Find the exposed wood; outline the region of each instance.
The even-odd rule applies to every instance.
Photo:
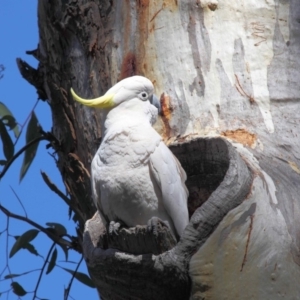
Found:
[[[191,259],[189,271],[193,283],[191,299],[219,299],[220,294],[225,294],[227,299],[278,299],[282,298],[297,299],[300,293],[300,288],[297,283],[300,273],[296,247],[288,231],[288,227],[277,202],[275,187],[269,175],[262,170],[253,155],[239,145],[237,149],[247,162],[255,175],[251,190],[246,200],[240,205],[228,213],[206,242]]]

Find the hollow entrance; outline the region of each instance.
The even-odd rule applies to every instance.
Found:
[[[186,185],[189,191],[188,205],[189,215],[191,217],[195,210],[207,200],[213,191],[217,189],[217,188],[223,180],[226,173],[229,167],[229,162],[228,147],[225,141],[221,138],[201,138],[180,144],[170,146],[170,149],[180,162],[187,175]]]

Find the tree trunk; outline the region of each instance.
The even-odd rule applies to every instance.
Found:
[[[300,54],[300,7],[297,0],[241,1],[158,0],[90,1],[79,0],[59,1],[39,0],[39,18],[40,40],[36,55],[40,62],[35,83],[41,97],[47,100],[52,110],[53,122],[53,134],[58,141],[54,145],[58,155],[58,166],[71,199],[71,207],[79,224],[78,232],[90,274],[103,299],[222,299],[298,299],[300,293],[299,278],[300,217],[300,141],[298,134],[300,129],[299,108]],[[98,215],[88,221],[96,211],[91,198],[89,178],[90,162],[101,141],[99,116],[96,111],[77,104],[71,99],[69,91],[71,86],[84,98],[99,96],[119,80],[135,74],[144,75],[153,82],[162,104],[162,115],[155,127],[180,161],[188,176],[190,222],[177,245],[163,229],[158,238],[147,236],[143,228],[123,230],[122,237],[108,237]]]

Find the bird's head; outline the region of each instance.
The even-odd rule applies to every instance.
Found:
[[[121,103],[135,98],[139,99],[141,101],[148,101],[157,108],[159,113],[161,111],[160,102],[156,96],[153,93],[154,88],[152,82],[148,79],[142,76],[133,76],[122,80],[109,89],[104,95],[98,98],[87,100],[80,97],[76,94],[71,87],[71,93],[74,99],[75,100],[84,105],[91,107],[105,109],[110,109],[115,107]]]

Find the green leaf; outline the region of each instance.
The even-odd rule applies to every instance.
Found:
[[[31,243],[26,243],[22,248],[22,249],[26,249],[27,250],[31,253],[37,256],[39,255],[39,254],[35,248]]]
[[[9,127],[12,129],[13,129],[15,137],[17,138],[19,135],[20,134],[18,126],[13,115],[9,109],[1,102],[0,103],[0,117],[5,117],[9,116],[13,118],[14,120],[15,127],[11,126]]]
[[[50,228],[55,230],[55,233],[59,236],[61,236],[67,234],[67,232],[66,228],[62,225],[58,223],[51,222],[47,222],[46,225],[50,227]]]
[[[80,272],[76,272],[72,270],[66,268],[62,268],[66,271],[74,276],[77,280],[86,285],[92,288],[95,288],[95,286],[94,284],[88,275],[85,274]]]
[[[65,255],[66,261],[68,261],[68,248],[64,245],[60,245]]]
[[[46,228],[47,230],[56,235],[61,236],[67,234],[67,232],[66,228],[62,225],[58,223],[51,222],[47,222],[46,225],[50,227]],[[66,246],[62,245],[60,245],[65,254],[66,260],[68,260],[68,248]]]
[[[27,293],[20,284],[16,282],[12,282],[11,285],[13,289],[13,291],[16,295],[21,296],[25,296]]]
[[[54,250],[53,250],[51,258],[49,263],[48,266],[46,273],[47,274],[49,274],[53,269],[56,263],[57,255],[57,250],[55,247]]]
[[[3,146],[3,152],[5,156],[6,159],[8,160],[12,158],[14,154],[14,145],[9,134],[8,135],[7,129],[5,126],[5,125],[1,119],[0,122],[0,136],[2,140]]]
[[[1,120],[2,120],[5,125],[5,126],[9,127],[10,131],[11,130],[17,126],[17,125],[16,121],[14,117],[9,115],[5,115],[7,116],[3,116]]]
[[[23,162],[20,173],[20,182],[21,182],[29,168],[32,162],[35,157],[39,143],[37,142],[25,150],[25,153]],[[38,120],[34,112],[33,111],[29,122],[27,127],[26,136],[26,144],[27,144],[38,137],[41,136],[40,130],[41,128],[38,122]]]
[[[25,232],[25,233],[18,237],[10,252],[9,258],[10,258],[17,253],[20,249],[25,248],[29,250],[27,247],[27,246],[29,243],[31,241],[36,237],[39,232],[39,231],[35,229],[32,229]]]
[[[31,253],[37,256],[39,256],[39,254],[35,248],[31,243],[26,243],[20,248],[28,250]],[[14,236],[16,240],[21,236]]]
[[[21,274],[9,274],[5,276],[4,279],[8,279],[16,277],[21,276]]]
[[[16,277],[27,275],[27,274],[32,273],[32,271],[28,271],[20,274],[9,274],[4,277],[4,279],[10,279]]]

